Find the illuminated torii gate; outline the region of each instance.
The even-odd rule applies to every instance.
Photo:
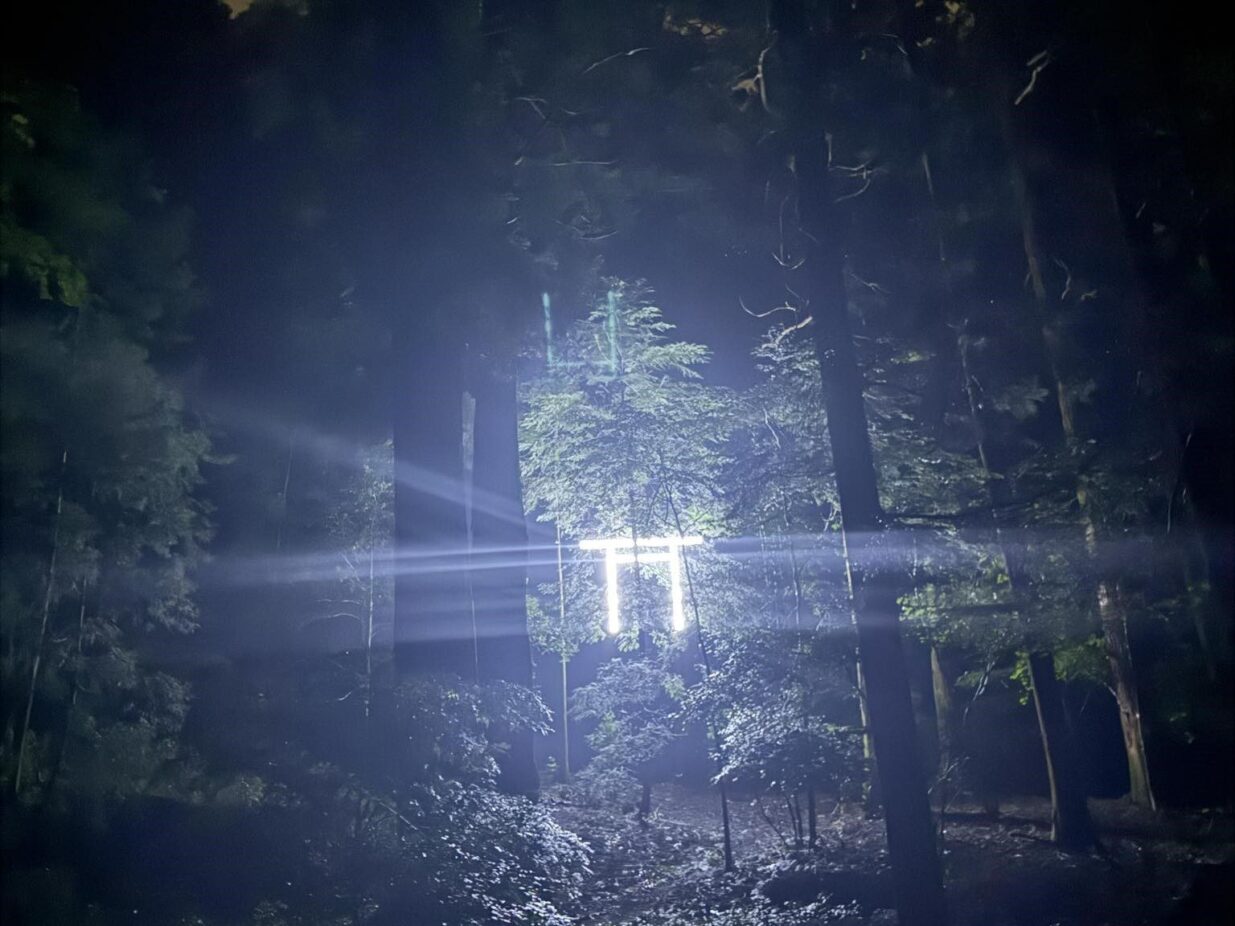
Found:
[[[636,546],[630,538],[596,539],[580,541],[579,548],[583,550],[604,550],[606,554],[606,565],[608,617],[607,630],[611,635],[621,632],[618,589],[618,566],[624,564],[669,562],[671,606],[671,625],[674,631],[684,631],[686,626],[683,604],[681,576],[681,547],[701,544],[704,538],[697,536],[639,538]],[[645,549],[659,552],[643,553]]]

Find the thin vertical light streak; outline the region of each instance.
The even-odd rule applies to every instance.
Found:
[[[622,628],[620,614],[618,588],[617,557],[615,548],[610,546],[606,548],[606,568],[608,612],[608,631],[612,636],[620,633]]]
[[[682,550],[675,544],[669,552],[671,603],[672,608],[671,617],[671,627],[676,632],[683,632],[686,628],[686,622],[683,603],[683,595],[681,579],[681,562]]]

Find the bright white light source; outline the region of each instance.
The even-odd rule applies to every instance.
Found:
[[[674,631],[681,632],[686,628],[681,581],[680,547],[702,544],[704,538],[697,536],[639,538],[636,546],[630,538],[595,539],[580,541],[579,548],[585,550],[604,550],[606,555],[606,569],[608,614],[607,629],[610,634],[620,633],[622,627],[618,591],[618,564],[665,562],[669,563],[671,610],[671,625]]]

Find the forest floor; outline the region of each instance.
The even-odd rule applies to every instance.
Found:
[[[719,800],[716,793],[663,784],[656,789],[652,814],[642,826],[633,813],[614,815],[612,809],[586,805],[568,786],[551,789],[544,797],[561,824],[587,840],[594,854],[582,923],[592,926],[754,926],[758,924],[872,926],[895,923],[882,820],[869,817],[860,807],[821,805],[817,850],[793,850],[789,811],[739,797],[730,801],[736,872],[723,873]],[[1091,809],[1100,830],[1101,848],[1087,853],[1063,853],[1049,843],[1049,802],[1038,797],[1005,801],[998,817],[984,816],[976,806],[954,805],[946,816],[943,854],[952,920],[955,926],[1202,926],[1235,924],[1235,821],[1229,812],[1211,811],[1150,813],[1120,801],[1091,800]]]

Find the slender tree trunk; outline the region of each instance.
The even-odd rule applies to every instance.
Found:
[[[1078,802],[1070,786],[1079,776],[1072,767],[1060,769],[1059,764],[1073,762],[1075,754],[1068,732],[1062,725],[1042,721],[1062,714],[1063,707],[1053,673],[1053,660],[1049,654],[1037,656],[1039,671],[1029,673],[1039,719],[1045,759],[1052,784],[1052,811],[1055,818],[1066,818],[1063,824],[1052,829],[1069,839],[1074,834],[1093,832],[1083,792]],[[979,458],[992,505],[1006,501],[1006,484],[995,476],[1005,468],[1004,455],[988,445],[981,413],[982,405],[975,394],[976,381],[969,364],[967,339],[962,329],[958,339],[957,350]],[[1035,217],[1028,205],[1021,174],[1013,169],[1022,223],[1022,241],[1036,300],[1040,307],[1045,298],[1040,257],[1036,242]],[[951,296],[950,266],[941,227],[938,221],[938,209],[928,156],[924,152],[922,160],[934,217],[942,280],[946,292]],[[1056,390],[1063,431],[1067,435],[1073,426],[1069,396],[1058,371],[1057,356],[1048,347],[1044,352]],[[996,523],[996,536],[1014,592],[1023,592],[1025,585],[1018,562],[1004,543]],[[1006,110],[1006,93],[996,93],[995,98],[1000,110],[1008,143],[1012,145],[1011,119]],[[1041,671],[1044,659],[1051,661],[1049,691],[1041,692],[1037,683],[1047,676]],[[1056,335],[1044,324],[1041,335],[1048,340]],[[1062,781],[1062,791],[1055,784]]]
[[[787,538],[790,566],[791,583],[793,592],[794,613],[794,629],[801,633],[802,627],[803,594],[802,593],[801,578],[793,535],[793,529],[790,519],[787,498],[784,502],[784,520]]]
[[[374,634],[375,584],[375,552],[371,538],[368,554],[367,612],[366,617],[365,640],[365,690],[364,713],[367,722],[371,714],[373,679],[372,653]]]
[[[1084,477],[1078,477],[1075,494],[1082,516],[1086,542],[1091,558],[1098,570],[1097,607],[1114,690],[1117,700],[1130,781],[1129,797],[1134,803],[1151,808],[1157,807],[1151,789],[1131,648],[1128,640],[1126,606],[1117,580],[1104,565],[1089,487]],[[1049,367],[1052,376],[1065,440],[1072,446],[1079,442],[1077,417],[1071,392],[1062,373],[1059,338],[1046,316],[1046,293],[1041,271],[1035,214],[1020,167],[1016,164],[1016,186],[1021,207],[1023,239]]]
[[[1070,733],[1063,721],[1062,691],[1055,677],[1053,656],[1048,652],[1030,653],[1030,680],[1048,774],[1052,807],[1052,839],[1064,847],[1079,847],[1085,840],[1094,841],[1093,828],[1084,794],[1079,783],[1079,770],[1073,766],[1078,761]],[[1002,468],[1002,454],[988,444],[981,414],[981,406],[975,391],[976,379],[970,366],[967,345],[963,338],[958,348],[979,460],[992,506],[1001,507],[1008,502],[1006,481],[996,477]],[[1023,598],[1028,584],[1021,558],[1013,546],[1006,543],[998,522],[992,517],[996,540],[1018,608],[1024,606]]]
[[[1182,585],[1181,593],[1185,598],[1197,638],[1198,649],[1205,665],[1207,677],[1212,684],[1218,680],[1218,660],[1212,643],[1209,625],[1209,611],[1202,603],[1210,599],[1209,588],[1202,588],[1204,580],[1198,579],[1192,559],[1184,549],[1179,552],[1179,572]],[[1202,546],[1199,537],[1197,537],[1198,546]]]
[[[641,795],[638,810],[638,820],[640,824],[646,826],[647,817],[649,816],[652,808],[652,797],[653,787],[650,781],[644,779],[641,783]]]
[[[910,686],[920,750],[922,756],[924,773],[928,781],[932,780],[940,766],[940,749],[937,708],[934,702],[934,690],[930,648],[915,640],[909,640],[906,644],[907,667],[910,675]]]
[[[938,646],[933,643],[930,647],[930,659],[936,718],[940,765],[941,770],[946,770],[956,758],[956,745],[953,683],[943,666],[943,662]]]
[[[288,496],[295,444],[295,430],[293,429],[289,432],[287,454],[284,477],[280,495],[281,503],[280,508],[279,521],[276,531],[276,539],[275,546],[276,552],[280,552],[282,547],[289,509]]]
[[[562,712],[561,716],[563,757],[561,780],[568,783],[571,779],[569,718],[568,713],[568,659],[563,655],[560,660],[561,670],[561,680]]]
[[[1130,779],[1130,798],[1134,803],[1153,808],[1155,803],[1150,784],[1132,655],[1128,640],[1126,602],[1119,588],[1119,577],[1106,565],[1100,548],[1099,525],[1091,500],[1091,489],[1084,477],[1078,477],[1075,491],[1090,556],[1098,572],[1096,603],[1112,678],[1112,688],[1116,693]],[[1043,235],[1026,155],[1025,130],[1012,123],[1011,106],[1005,101],[1003,112],[1004,132],[1021,223],[1022,238],[1047,365],[1055,393],[1064,438],[1068,445],[1079,446],[1083,437],[1074,395],[1066,369],[1061,333],[1051,316],[1043,273],[1044,254],[1041,241]],[[1139,297],[1134,293],[1135,277],[1108,168],[1101,171],[1100,191],[1085,189],[1094,179],[1075,169],[1064,169],[1049,178],[1052,185],[1070,193],[1075,202],[1061,211],[1052,227],[1065,226],[1059,236],[1066,240],[1074,225],[1084,220],[1086,241],[1091,242],[1090,258],[1101,273],[1102,263],[1120,266],[1122,280],[1107,277],[1096,291],[1102,303],[1129,305],[1133,335],[1141,333]],[[1054,191],[1054,199],[1069,199]],[[1121,288],[1129,291],[1120,299]]]
[[[1133,803],[1156,810],[1156,802],[1151,788],[1132,660],[1128,639],[1122,593],[1118,585],[1101,582],[1098,590],[1100,614],[1116,700],[1118,704],[1129,774],[1129,797]]]
[[[1189,433],[1183,442],[1175,463],[1176,478],[1168,502],[1164,541],[1172,575],[1172,585],[1184,602],[1195,632],[1198,652],[1204,664],[1208,680],[1212,683],[1218,681],[1219,661],[1215,650],[1209,618],[1212,594],[1205,577],[1208,565],[1204,540],[1192,502],[1186,497],[1185,480],[1193,434]]]
[[[695,626],[696,638],[704,668],[705,677],[710,678],[712,674],[710,657],[700,619],[700,614],[689,561],[680,550],[683,560],[683,568]],[[721,804],[722,818],[722,838],[724,871],[735,871],[727,786],[724,777],[718,774],[717,785]],[[723,771],[725,748],[724,739],[715,717],[708,715],[707,726],[716,750],[718,773]],[[671,491],[666,494],[679,538],[685,536],[678,508]]]
[[[64,482],[66,475],[69,451],[65,449],[62,454],[52,539],[52,546],[49,558],[44,599],[42,604],[40,630],[36,646],[18,744],[18,752],[14,783],[14,794],[20,794],[27,753],[28,736],[42,658],[45,647],[54,590],[60,545],[59,541],[64,497]]]
[[[875,753],[865,675],[860,655],[855,653],[854,662],[860,722],[862,726],[862,741],[863,757],[867,772],[863,785],[863,801],[868,812],[874,812],[880,805],[879,773]]]
[[[1064,728],[1063,703],[1059,683],[1056,676],[1053,657],[1048,652],[1028,653],[1028,659],[1034,704],[1046,759],[1052,806],[1052,841],[1063,848],[1084,849],[1096,844],[1096,836],[1086,803],[1083,785],[1079,780],[1077,760],[1073,754],[1073,740]]]
[[[475,537],[475,457],[476,407],[475,384],[471,384],[471,391],[464,391],[462,398],[462,456],[463,490],[467,539],[467,567],[464,581],[466,589],[470,622],[470,647],[472,680],[477,684],[481,683],[480,657],[480,636],[477,607],[477,589],[475,583],[477,560]],[[465,372],[465,379],[470,377]]]
[[[568,701],[569,696],[568,681],[568,656],[561,654],[561,691],[562,699],[561,718],[563,749],[562,781],[571,780],[570,755],[570,743]],[[556,535],[555,543],[559,598],[559,618],[560,626],[565,627],[566,621],[566,598],[564,580],[564,569],[562,553],[562,535],[560,526],[555,525]]]
[[[793,848],[800,851],[805,846],[805,839],[800,806],[796,791],[785,796],[786,806],[790,817],[794,838]]]
[[[855,649],[854,656],[855,685],[857,694],[860,720],[862,727],[863,760],[867,771],[863,784],[863,802],[868,814],[874,812],[880,804],[879,793],[879,778],[872,736],[865,675],[860,655]],[[853,576],[848,545],[843,530],[841,538],[847,590],[850,607],[850,619],[856,631],[857,625]]]
[[[732,832],[726,781],[722,780],[717,784],[721,803],[722,819],[722,842],[724,871],[736,871],[732,845]]]
[[[939,833],[942,841],[944,834],[944,816],[953,797],[960,789],[958,739],[956,735],[953,682],[944,669],[943,662],[938,646],[933,641],[929,647],[929,656],[938,749],[937,780],[937,797],[940,816]]]
[[[83,589],[79,606],[79,620],[74,651],[76,662],[70,680],[70,694],[64,718],[64,722],[56,749],[55,757],[51,763],[51,770],[44,794],[50,796],[54,791],[63,770],[68,741],[71,733],[73,716],[79,696],[80,685],[81,662],[83,650],[86,609],[86,597]]]
[[[807,792],[808,816],[808,846],[811,850],[816,848],[818,835],[817,830],[817,817],[816,794],[813,785],[808,785]]]

